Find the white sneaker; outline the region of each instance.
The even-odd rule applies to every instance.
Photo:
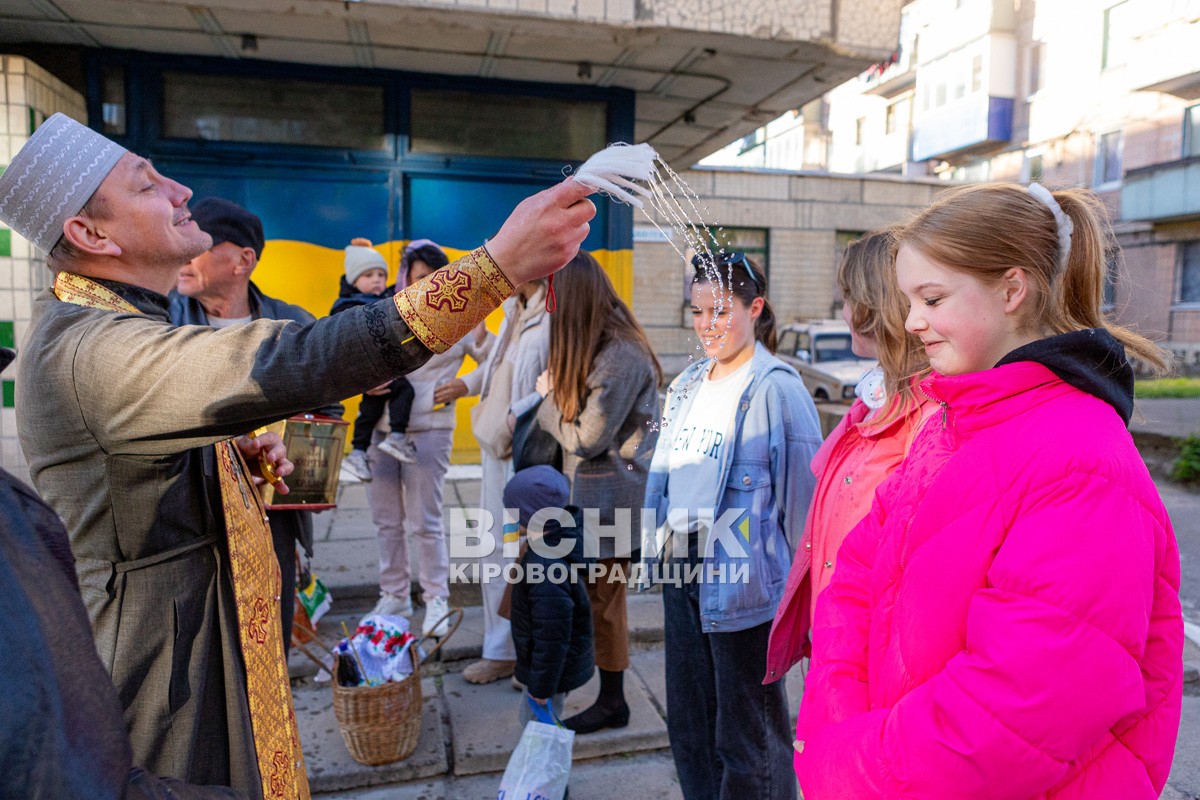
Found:
[[[379,600],[370,613],[379,615],[411,617],[413,613],[411,598],[407,596],[399,597],[388,592],[381,591]]]
[[[345,456],[341,465],[339,480],[350,483],[361,482],[369,482],[373,480],[366,451],[355,449]]]
[[[436,597],[429,600],[426,604],[424,620],[422,626],[422,634],[426,636],[430,635],[441,638],[449,632],[449,620],[443,619],[449,612],[448,600],[443,597]]]
[[[403,463],[417,463],[417,451],[414,443],[403,434],[392,432],[386,438],[377,444],[378,449]]]

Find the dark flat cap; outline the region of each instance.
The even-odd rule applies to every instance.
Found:
[[[202,230],[212,236],[214,246],[224,242],[230,242],[240,247],[249,247],[255,250],[256,256],[261,257],[265,242],[262,222],[259,217],[232,201],[214,197],[201,200],[190,207],[192,218]]]

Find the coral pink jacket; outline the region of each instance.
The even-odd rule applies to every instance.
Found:
[[[811,666],[796,733],[805,746],[794,762],[806,800],[885,798],[1147,798],[1157,798],[1168,776],[1180,717],[1183,631],[1179,598],[1180,560],[1170,521],[1134,445],[1114,407],[1065,383],[1041,364],[1025,361],[957,377],[932,376],[921,387],[944,408],[921,429],[903,465],[879,488],[870,514],[847,538],[832,582],[819,601]]]
[[[903,460],[921,423],[938,405],[918,394],[922,401],[907,414],[882,427],[864,423],[869,409],[861,400],[856,400],[813,458],[811,467],[817,481],[798,552],[793,560],[784,594],[773,621],[768,647],[765,683],[770,683],[784,676],[809,650],[809,631],[817,597],[831,581],[840,547],[847,534],[869,512],[876,488]]]

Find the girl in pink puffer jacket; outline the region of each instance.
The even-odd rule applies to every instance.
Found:
[[[991,184],[951,192],[897,233],[896,277],[911,306],[906,328],[921,340],[934,372],[920,387],[941,409],[921,430],[904,464],[879,488],[870,515],[846,538],[832,582],[818,601],[811,667],[798,721],[795,766],[806,798],[1157,798],[1168,776],[1180,717],[1183,629],[1179,597],[1179,556],[1168,516],[1125,427],[1132,410],[1133,376],[1126,350],[1146,364],[1162,367],[1162,352],[1144,338],[1105,323],[1100,309],[1105,276],[1103,211],[1091,192]]]

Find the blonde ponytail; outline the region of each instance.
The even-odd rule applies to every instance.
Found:
[[[988,282],[999,281],[1013,266],[1023,268],[1030,282],[1032,299],[1024,324],[1043,333],[1056,334],[1091,328],[1104,328],[1126,347],[1127,354],[1158,374],[1166,370],[1171,356],[1149,340],[1127,328],[1110,323],[1103,315],[1104,286],[1107,279],[1107,251],[1114,241],[1105,210],[1098,197],[1087,189],[1055,190],[1051,196],[1071,223],[1065,268],[1061,262],[1060,225],[1052,208],[1041,198],[1018,184],[982,184],[950,190],[896,233],[897,247],[910,244],[933,261]]]

